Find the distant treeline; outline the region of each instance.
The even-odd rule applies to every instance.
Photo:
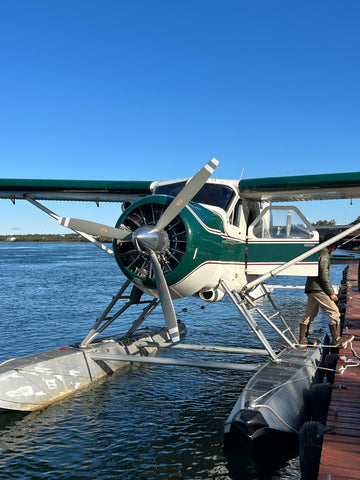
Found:
[[[0,235],[0,242],[13,242],[11,243],[20,242],[36,242],[57,243],[64,242],[73,243],[88,242],[85,238],[75,233],[69,234],[36,234],[14,235]],[[98,240],[104,243],[109,242],[109,238],[103,238],[99,237]]]

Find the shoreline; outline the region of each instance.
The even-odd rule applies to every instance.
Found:
[[[0,243],[88,243],[88,240],[81,236],[75,233],[69,234],[36,234],[12,235],[0,235]],[[109,243],[109,239],[100,237],[99,236],[98,240],[103,243]]]

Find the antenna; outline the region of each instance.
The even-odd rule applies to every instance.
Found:
[[[241,175],[239,181],[240,183],[241,181],[243,176],[244,170],[244,166],[242,169]]]

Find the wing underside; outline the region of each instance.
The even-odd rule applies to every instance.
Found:
[[[240,195],[244,198],[261,201],[278,202],[313,200],[347,199],[360,198],[360,172],[353,172],[351,173],[344,173],[296,176],[284,177],[274,177],[250,179],[244,179],[239,182],[239,187]]]
[[[87,201],[94,202],[114,202],[133,201],[152,193],[151,184],[153,183],[149,181],[129,181],[65,180],[57,180],[35,179],[31,180],[21,179],[0,179],[0,198],[7,198],[13,200],[29,198],[36,200]]]

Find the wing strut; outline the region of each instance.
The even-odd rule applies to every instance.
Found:
[[[92,243],[96,246],[110,255],[114,256],[113,250],[109,248],[104,244],[100,242],[93,236],[87,233],[72,229],[75,232],[80,235],[87,240]],[[37,201],[26,195],[24,197],[28,202],[32,204],[36,207],[43,211],[56,220],[59,221],[62,217],[53,212],[49,209]]]

